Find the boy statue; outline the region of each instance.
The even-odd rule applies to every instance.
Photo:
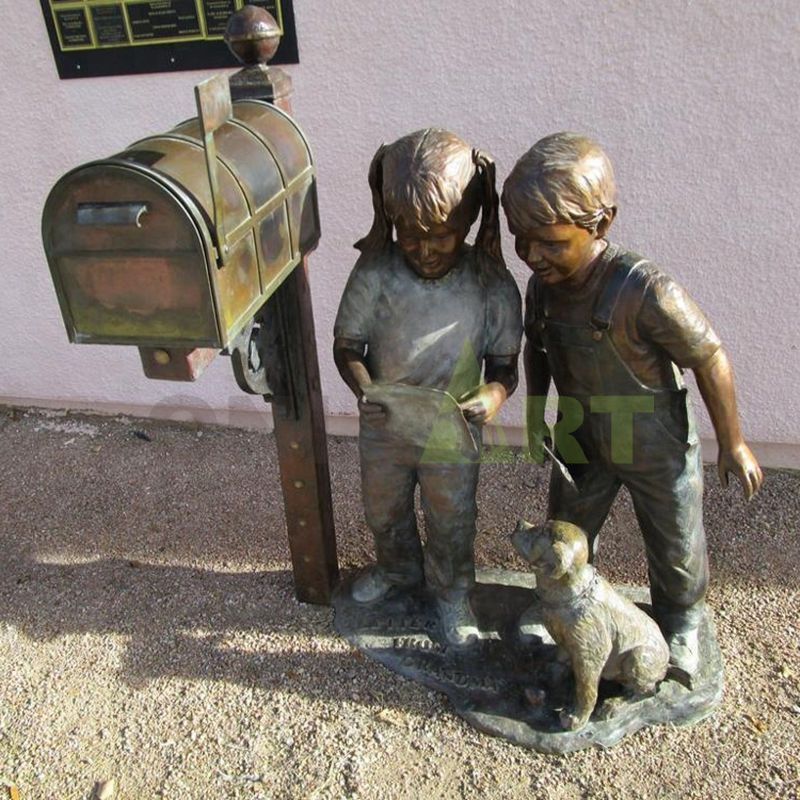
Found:
[[[541,139],[518,161],[504,185],[502,202],[519,257],[533,270],[526,293],[524,361],[527,381],[529,443],[534,457],[539,456],[547,432],[544,401],[552,378],[559,395],[560,422],[556,427],[556,446],[574,481],[573,487],[559,470],[552,469],[548,517],[572,523],[586,530],[593,554],[598,533],[621,486],[627,486],[644,539],[654,614],[669,646],[671,667],[690,681],[699,668],[698,632],[708,580],[708,561],[702,517],[703,476],[699,442],[681,371],[692,369],[712,421],[719,447],[718,470],[724,487],[731,472],[740,481],[749,500],[764,481],[758,463],[741,435],[731,365],[710,323],[682,287],[646,259],[605,240],[617,212],[613,171],[607,156],[595,142],[574,133],[557,133]]]

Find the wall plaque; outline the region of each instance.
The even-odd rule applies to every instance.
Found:
[[[292,0],[158,0],[40,0],[60,78],[72,78],[197,69],[214,69],[239,66],[223,40],[226,22],[230,15],[246,4],[263,7],[275,17],[283,33],[279,49],[270,64],[298,63],[298,51],[292,4]]]

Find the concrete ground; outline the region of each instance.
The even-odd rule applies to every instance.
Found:
[[[746,505],[737,486],[723,493],[710,469],[707,475],[706,520],[712,569],[710,595],[726,666],[725,703],[712,718],[692,728],[660,727],[637,733],[609,751],[590,750],[564,757],[544,756],[480,734],[450,712],[445,699],[368,661],[335,636],[329,608],[300,605],[294,598],[273,437],[266,433],[128,419],[8,410],[0,411],[0,796],[57,800],[88,799],[98,781],[116,798],[559,798],[791,798],[800,796],[800,645],[798,641],[800,473],[770,471],[760,497]],[[522,569],[505,536],[519,516],[542,520],[546,497],[546,469],[517,462],[483,467],[477,562]],[[329,439],[340,561],[344,569],[368,563],[373,550],[360,507],[357,453],[353,439]],[[645,583],[644,558],[629,499],[620,497],[604,530],[598,567],[613,582]]]

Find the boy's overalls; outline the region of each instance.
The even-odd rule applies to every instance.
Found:
[[[605,284],[598,291],[589,324],[566,324],[550,317],[546,287],[537,281],[526,320],[526,332],[535,333],[542,342],[559,396],[575,398],[583,408],[583,421],[573,434],[589,462],[567,464],[578,488],[577,494],[557,470],[552,470],[548,516],[574,523],[586,530],[593,553],[597,535],[621,486],[628,487],[644,538],[655,617],[665,633],[684,631],[699,625],[708,579],[707,553],[702,518],[703,477],[700,447],[685,387],[673,364],[674,386],[656,389],[645,386],[619,354],[610,336],[616,305],[630,277],[647,262],[631,252],[614,252]],[[612,414],[597,411],[614,405],[614,399],[596,400],[591,399],[620,397],[652,399],[652,412],[634,413],[632,463],[615,463],[612,450]]]

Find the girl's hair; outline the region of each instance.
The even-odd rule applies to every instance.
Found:
[[[371,231],[354,246],[364,253],[380,253],[392,243],[394,226],[398,219],[427,231],[432,225],[444,223],[459,204],[466,203],[467,221],[471,226],[481,208],[481,222],[475,243],[477,249],[488,257],[495,270],[505,270],[501,248],[499,221],[499,202],[495,182],[495,165],[490,156],[482,151],[474,150],[455,134],[441,129],[430,128],[412,133],[378,149],[369,168],[369,183],[372,193],[374,216]]]
[[[586,137],[571,132],[560,132],[541,139],[519,159],[504,184],[502,201],[512,232],[525,230],[535,226],[565,223],[572,224],[594,231],[602,218],[614,212],[616,188],[611,162],[598,144]]]

